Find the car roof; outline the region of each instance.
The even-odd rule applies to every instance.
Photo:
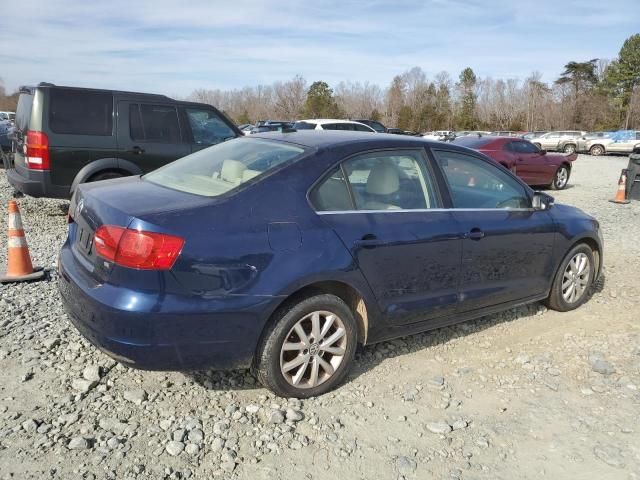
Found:
[[[361,122],[353,120],[335,119],[305,119],[303,120],[298,120],[298,122],[303,122],[320,124],[321,125],[331,123],[343,123],[358,124],[362,124]]]
[[[442,142],[432,141],[420,137],[410,136],[403,136],[383,133],[372,135],[368,132],[325,130],[300,130],[289,132],[276,132],[252,134],[250,138],[261,138],[287,142],[310,148],[325,148],[357,143],[368,143],[369,148],[391,148],[396,147],[401,148],[405,147],[417,146],[422,147],[426,145],[438,147],[448,146],[451,144],[443,144]]]

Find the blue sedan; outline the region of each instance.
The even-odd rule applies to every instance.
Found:
[[[59,289],[72,322],[95,346],[124,364],[141,369],[174,370],[252,368],[263,384],[279,395],[305,398],[329,391],[343,380],[353,361],[356,347],[464,321],[525,303],[543,301],[560,312],[576,308],[584,302],[601,269],[603,246],[598,221],[575,208],[554,203],[551,196],[533,191],[510,172],[478,152],[454,145],[395,135],[334,131],[259,134],[231,140],[188,156],[146,175],[80,185],[70,204],[68,236],[59,258]]]

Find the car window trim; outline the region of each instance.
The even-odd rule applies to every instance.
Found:
[[[532,212],[537,210],[531,207],[526,208],[443,208],[421,209],[401,209],[379,210],[348,210],[326,211],[315,211],[319,215],[349,214],[368,213],[408,213],[412,212],[416,213],[439,212],[450,212],[454,211],[459,212]]]
[[[434,201],[439,206],[438,208],[444,207],[444,204],[440,189],[441,189],[439,180],[436,175],[432,164],[433,160],[429,156],[426,146],[414,146],[412,147],[396,147],[378,148],[357,152],[349,155],[331,164],[325,172],[315,181],[312,184],[307,191],[306,196],[307,202],[311,209],[317,214],[323,212],[317,210],[311,199],[311,192],[328,178],[334,170],[336,166],[339,166],[347,185],[352,206],[355,210],[355,198],[344,167],[344,163],[355,157],[362,155],[379,152],[410,151],[420,151],[423,163],[428,175],[431,175],[432,183],[434,190]],[[356,210],[358,212],[371,212],[368,210]],[[400,208],[395,211],[404,211]],[[418,211],[417,209],[405,211]],[[437,208],[427,209],[431,211]]]

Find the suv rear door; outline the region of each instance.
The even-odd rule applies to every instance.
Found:
[[[188,136],[188,132],[178,113],[178,108],[175,104],[158,102],[158,103],[133,100],[119,100],[117,106],[118,114],[117,131],[118,157],[136,164],[145,173],[156,169],[175,160],[191,153],[191,147]]]

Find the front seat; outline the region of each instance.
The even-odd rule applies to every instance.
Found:
[[[380,163],[371,170],[368,177],[365,190],[368,198],[363,207],[368,210],[379,210],[400,209],[400,207],[392,203],[393,197],[398,192],[400,184],[398,171],[394,166],[387,163]]]

